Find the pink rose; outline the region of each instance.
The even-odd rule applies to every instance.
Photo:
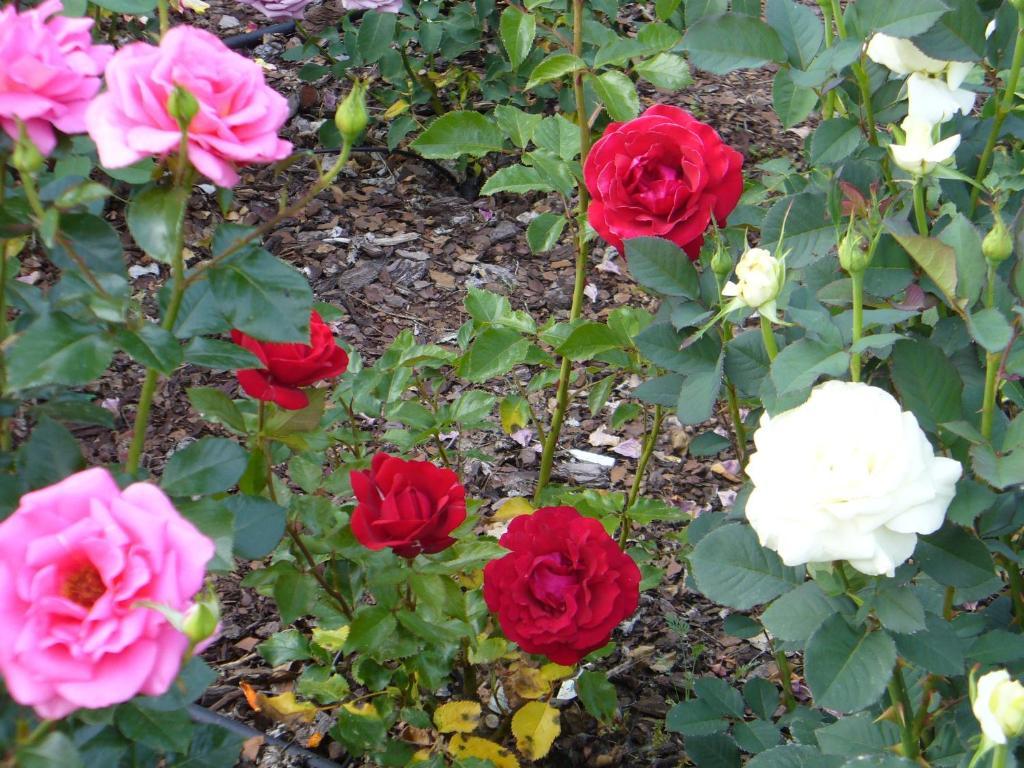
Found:
[[[4,635],[0,648],[0,670],[13,700],[34,708],[39,717],[57,719],[79,708],[100,708],[129,700],[137,694],[160,695],[167,691],[178,672],[189,641],[158,611],[138,604],[147,601],[185,612],[203,583],[205,565],[214,554],[214,544],[176,511],[165,494],[153,484],[136,483],[121,491],[107,469],[93,467],[46,488],[24,495],[15,513],[0,524],[0,626]]]
[[[238,182],[237,165],[272,162],[288,156],[292,145],[276,135],[288,116],[287,100],[266,85],[260,65],[228,49],[218,38],[208,32],[188,26],[173,27],[157,46],[136,42],[119,50],[106,68],[107,90],[91,103],[85,115],[88,132],[96,143],[102,164],[109,168],[123,167],[149,156],[164,156],[177,150],[181,134],[176,120],[168,113],[167,101],[177,85],[194,95],[199,109],[188,128],[188,158],[195,168],[220,187],[229,187]]]
[[[304,9],[314,0],[239,0],[244,4],[255,8],[270,19],[285,18],[303,19]]]
[[[367,10],[376,11],[382,13],[398,13],[401,9],[403,4],[402,0],[341,0],[342,7],[346,10]]]
[[[12,139],[18,140],[19,134],[16,119],[24,123],[28,137],[44,155],[50,153],[56,144],[55,128],[66,133],[81,133],[85,131],[85,113],[88,103],[99,90],[103,69],[113,52],[112,46],[94,46],[89,33],[94,21],[84,18],[68,18],[56,15],[63,9],[60,0],[49,0],[20,14],[15,4],[0,8],[0,125]]]

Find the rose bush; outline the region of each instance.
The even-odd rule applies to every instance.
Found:
[[[232,330],[231,337],[235,343],[253,353],[263,364],[265,368],[237,370],[237,377],[243,392],[258,400],[275,403],[288,410],[298,410],[308,406],[309,397],[301,388],[341,374],[347,369],[349,360],[346,351],[338,345],[331,329],[316,311],[312,311],[310,317],[310,344],[266,342],[259,341],[237,330]]]
[[[620,252],[624,253],[623,240],[644,236],[662,237],[682,247],[692,259],[697,259],[704,239],[704,233],[713,220],[722,227],[739,200],[743,188],[742,155],[722,142],[717,132],[681,108],[667,105],[655,105],[635,119],[625,123],[611,123],[591,149],[584,165],[585,184],[592,198],[589,209],[589,221],[596,231]]]
[[[170,30],[157,46],[139,42],[120,48],[105,68],[106,91],[91,101],[85,116],[86,126],[97,147],[101,162],[108,168],[121,168],[147,157],[165,157],[178,149],[182,137],[179,123],[169,110],[168,101],[176,88],[182,88],[194,97],[199,108],[188,127],[187,156],[196,170],[221,187],[230,187],[238,182],[237,166],[252,163],[266,163],[279,160],[291,153],[291,144],[277,136],[288,115],[287,99],[266,85],[261,67],[253,61],[227,48],[217,37],[203,30],[183,25]]]
[[[61,0],[47,0],[36,7],[19,12],[17,5],[13,4],[0,8],[0,61],[4,62],[0,74],[0,126],[15,141],[19,135],[18,122],[23,123],[28,137],[43,155],[49,154],[57,143],[54,129],[70,134],[85,132],[85,110],[100,88],[103,69],[113,54],[112,46],[93,44],[90,32],[94,22],[87,18],[70,18],[60,15],[62,8]]]
[[[754,488],[746,505],[746,516],[764,546],[777,551],[787,565],[845,560],[865,574],[890,574],[914,552],[918,534],[928,534],[940,528],[962,470],[958,461],[936,455],[912,413],[902,411],[898,402],[884,390],[861,383],[830,381],[816,387],[805,404],[775,416],[764,415],[754,437],[755,449],[746,468]]]
[[[445,549],[456,541],[449,535],[466,519],[465,491],[454,472],[425,461],[408,461],[379,452],[374,457],[369,471],[357,471],[350,474],[352,488],[358,502],[350,520],[353,533],[364,546],[374,550],[390,548],[399,556],[412,558],[421,553],[432,554]]]
[[[528,653],[543,654],[557,664],[570,665],[607,643],[615,627],[637,609],[641,573],[634,560],[622,552],[597,519],[582,517],[574,507],[543,507],[530,514],[514,518],[499,542],[511,553],[486,565],[484,569],[484,597],[490,610],[496,614],[505,635]]]
[[[60,718],[79,708],[99,708],[126,701],[137,694],[158,695],[166,691],[177,674],[190,641],[160,612],[140,603],[151,602],[179,612],[187,610],[203,583],[206,564],[214,554],[214,544],[176,511],[164,493],[153,485],[138,482],[121,491],[107,470],[95,468],[70,476],[56,484],[23,496],[14,514],[0,524],[0,617],[6,640],[0,644],[0,669],[12,698],[46,718]]]

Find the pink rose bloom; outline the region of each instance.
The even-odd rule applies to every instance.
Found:
[[[107,469],[93,467],[46,488],[24,495],[15,513],[0,524],[0,626],[4,637],[0,647],[0,672],[14,701],[33,707],[41,718],[57,719],[79,708],[100,708],[129,700],[137,694],[158,695],[165,693],[177,675],[189,642],[159,611],[138,604],[147,600],[185,612],[203,583],[205,565],[214,555],[214,544],[176,511],[165,494],[153,484],[136,483],[121,491]]]
[[[172,27],[157,47],[140,41],[118,50],[106,69],[107,90],[91,103],[86,113],[86,128],[97,146],[101,163],[108,168],[124,167],[149,156],[163,157],[177,150],[181,138],[178,123],[168,112],[167,101],[177,85],[194,95],[200,109],[189,126],[187,155],[193,167],[220,187],[229,187],[238,182],[237,165],[278,161],[291,153],[291,144],[276,135],[288,116],[287,100],[265,84],[261,66],[226,47],[216,36],[191,26]]]
[[[342,7],[346,10],[369,10],[384,13],[398,13],[401,9],[403,4],[401,0],[341,0]]]
[[[28,137],[43,154],[51,153],[57,141],[54,128],[66,133],[83,133],[85,129],[85,113],[87,105],[100,88],[100,77],[113,52],[112,46],[94,46],[89,33],[94,21],[84,18],[67,18],[56,15],[63,9],[60,0],[48,0],[38,6],[20,13],[12,4],[0,9],[0,126],[14,141],[20,137],[16,119],[24,123]]]
[[[255,8],[270,19],[289,18],[302,19],[305,9],[314,0],[239,0],[244,4]]]

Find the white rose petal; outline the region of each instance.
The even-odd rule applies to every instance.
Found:
[[[919,49],[910,40],[894,37],[881,33],[876,33],[869,42],[866,51],[868,57],[897,74],[906,75],[916,72],[922,72],[934,74],[943,72],[950,62],[930,58]]]
[[[952,86],[945,80],[914,72],[907,80],[908,98],[908,114],[921,121],[933,124],[941,123],[951,119],[958,113],[966,114],[970,112],[974,105],[976,94],[971,91]]]
[[[928,534],[940,528],[962,470],[958,461],[936,456],[913,415],[902,411],[897,401],[884,390],[861,383],[832,381],[815,388],[806,404],[773,417],[764,416],[754,438],[756,449],[746,469],[754,487],[746,506],[746,515],[763,545],[777,552],[787,565],[845,560],[865,574],[890,574],[912,554],[919,534]]]
[[[996,744],[1006,744],[1009,738],[1019,736],[1024,729],[1024,686],[1018,681],[1011,680],[1009,673],[1005,670],[997,670],[984,675],[978,680],[972,706],[972,710],[980,725],[987,740]]]
[[[723,287],[722,296],[734,298],[741,304],[769,315],[769,319],[774,319],[774,303],[785,281],[785,268],[782,260],[775,258],[768,250],[761,248],[750,248],[742,255],[735,269],[737,282],[728,281]]]
[[[890,148],[895,162],[900,168],[914,175],[924,175],[932,171],[937,164],[943,163],[952,158],[961,141],[960,135],[952,136],[937,143],[933,141],[934,124],[923,121],[912,115],[908,115],[901,125],[905,134],[904,144],[891,144]]]

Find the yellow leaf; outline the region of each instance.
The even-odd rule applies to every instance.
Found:
[[[476,646],[469,647],[469,661],[473,664],[487,664],[506,656],[509,652],[509,644],[504,638],[496,637],[487,637],[486,634],[480,634],[477,638]]]
[[[483,570],[479,569],[475,571],[455,575],[455,579],[461,586],[467,590],[472,590],[479,589],[483,582]]]
[[[519,395],[509,395],[502,400],[499,406],[499,414],[502,427],[506,434],[512,434],[516,429],[528,426],[531,414],[529,403],[526,399]]]
[[[538,669],[524,665],[518,665],[512,669],[512,673],[508,681],[508,686],[515,694],[524,699],[537,699],[547,694],[550,690],[550,684],[545,681]]]
[[[432,753],[430,749],[421,749],[414,753],[410,760],[410,765],[415,765],[419,763],[425,762],[430,759]]]
[[[559,711],[543,702],[532,701],[526,704],[518,710],[512,719],[511,729],[516,739],[517,748],[528,760],[535,761],[547,755],[560,732]]]
[[[553,663],[549,663],[542,666],[540,670],[541,678],[549,682],[553,682],[569,676],[574,672],[574,667],[561,665]]]
[[[472,736],[466,737],[461,734],[456,734],[451,738],[448,749],[450,753],[458,758],[473,757],[491,761],[498,768],[519,768],[519,763],[515,756],[508,750],[494,742],[483,738]]]
[[[349,635],[350,630],[349,626],[345,625],[336,629],[330,630],[317,627],[312,630],[312,639],[315,644],[330,652],[335,653],[341,651]]]
[[[491,519],[495,521],[503,521],[510,520],[516,517],[529,514],[533,512],[534,508],[528,500],[522,497],[513,497],[504,502],[496,511],[494,516]]]
[[[438,730],[442,733],[470,733],[478,726],[481,715],[481,706],[478,702],[470,701],[453,701],[438,707],[434,713],[433,720]]]
[[[399,99],[390,106],[383,114],[384,120],[391,120],[407,111],[410,106],[409,102],[404,99]]]
[[[362,703],[351,702],[343,704],[343,707],[352,714],[360,716],[378,718],[379,715],[373,703],[367,701]]]
[[[261,712],[277,722],[292,722],[297,720],[305,722],[312,722],[317,712],[317,707],[309,702],[298,702],[293,692],[287,692],[275,696],[269,697],[262,694],[257,694]]]

